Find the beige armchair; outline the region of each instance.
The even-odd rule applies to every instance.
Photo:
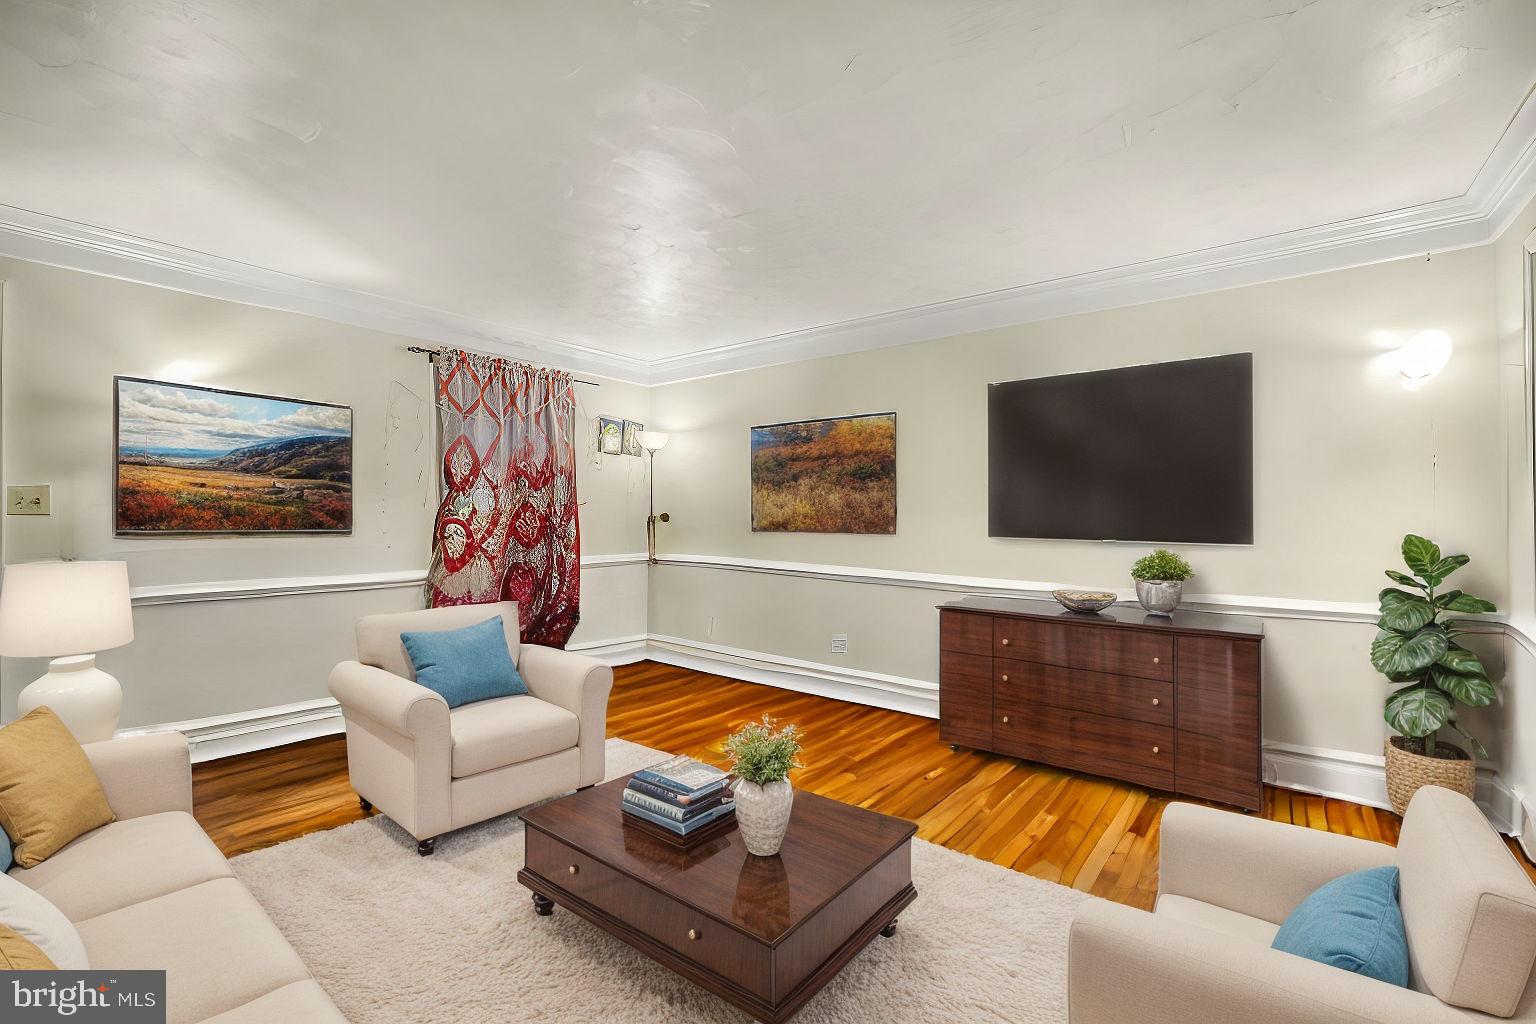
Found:
[[[349,776],[365,811],[376,807],[417,838],[420,855],[432,854],[438,836],[558,794],[593,785],[603,779],[607,703],[612,683],[611,667],[574,653],[519,643],[517,604],[505,602],[364,617],[356,626],[359,661],[341,663],[330,673],[330,691],[342,707],[346,730]],[[505,623],[508,646],[530,693],[467,704],[451,709],[439,694],[418,684],[400,639],[401,632],[451,630],[481,622],[499,614]]]
[[[1161,827],[1160,890],[1154,914],[1098,900],[1085,902],[1074,916],[1069,943],[1069,1017],[1072,1024],[1225,1022],[1307,1024],[1397,1024],[1536,1019],[1536,986],[1529,981],[1536,954],[1536,889],[1473,802],[1448,790],[1430,787],[1417,792],[1405,815],[1398,848],[1183,803],[1166,808]],[[1318,886],[1346,872],[1390,864],[1400,868],[1400,897],[1410,953],[1412,988],[1404,989],[1269,948],[1280,923]]]

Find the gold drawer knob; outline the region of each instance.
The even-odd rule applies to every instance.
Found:
[[[690,929],[687,934],[690,941],[695,941],[699,939],[700,933],[695,929]]]
[[[1160,657],[1155,656],[1152,660],[1154,664],[1160,664]]]
[[[1001,675],[1001,681],[1005,682],[1009,681],[1009,676],[1005,673]]]
[[[1003,724],[1008,724],[1010,720],[1008,715],[1003,715],[1002,720]]]
[[[1001,641],[1001,646],[1009,646],[1011,641],[1007,638],[1003,638]]]
[[[1151,702],[1153,706],[1160,706],[1160,698],[1152,698]]]
[[[569,866],[568,870],[569,874],[575,876],[578,872],[578,866],[573,864]]]
[[[1152,753],[1156,754],[1160,753],[1160,747],[1155,744],[1152,748]]]

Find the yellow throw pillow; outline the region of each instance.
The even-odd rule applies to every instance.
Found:
[[[0,730],[0,824],[13,843],[16,864],[24,869],[34,867],[79,836],[115,819],[98,779],[80,744],[51,709],[42,706]]]
[[[10,928],[0,925],[0,970],[8,971],[23,970],[57,970],[55,964],[35,945]]]

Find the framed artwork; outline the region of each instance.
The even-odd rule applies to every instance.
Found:
[[[114,378],[115,454],[114,520],[117,536],[181,534],[351,533],[353,520],[352,485],[353,459],[351,407],[119,376]]]
[[[614,455],[622,454],[623,440],[623,421],[608,417],[598,416],[598,449],[601,454]]]
[[[622,449],[623,454],[638,457],[642,455],[642,450],[638,440],[638,433],[645,429],[643,424],[634,421],[623,420]]]
[[[753,532],[804,532],[868,534],[895,534],[896,530],[896,413],[884,413],[792,422],[751,428],[751,515]]]

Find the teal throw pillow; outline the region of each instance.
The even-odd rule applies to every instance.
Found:
[[[1388,866],[1357,871],[1332,880],[1314,891],[1282,924],[1272,944],[1272,948],[1405,988],[1409,980],[1409,956],[1404,924],[1398,900],[1399,873],[1397,867]]]
[[[509,652],[502,617],[498,615],[481,623],[454,630],[406,632],[401,634],[401,640],[414,669],[418,683],[440,694],[451,708],[487,699],[525,694],[529,692]]]

